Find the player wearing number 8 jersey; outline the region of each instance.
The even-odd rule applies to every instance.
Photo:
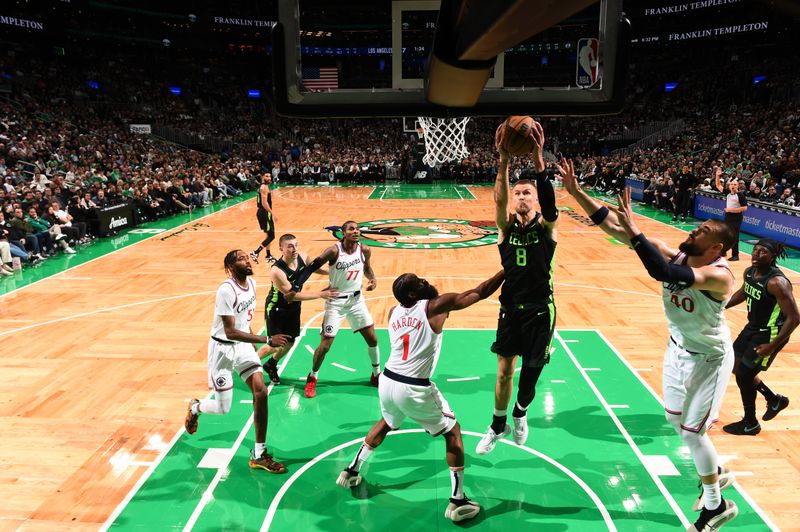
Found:
[[[330,265],[329,269],[330,289],[339,293],[336,297],[326,300],[324,316],[321,331],[321,340],[313,356],[312,370],[308,375],[304,393],[307,398],[315,397],[318,373],[338,331],[342,321],[346,318],[353,332],[360,332],[368,345],[368,353],[372,366],[371,384],[377,387],[380,370],[380,358],[377,338],[375,334],[374,323],[364,301],[361,290],[364,276],[368,281],[366,290],[370,291],[376,288],[377,282],[370,263],[371,249],[359,243],[360,233],[358,225],[355,221],[347,221],[342,226],[343,239],[335,245],[328,247],[324,252],[301,271],[293,285],[293,292],[299,292],[310,275],[326,264]]]
[[[730,332],[724,316],[724,308],[733,291],[734,280],[724,256],[735,240],[735,230],[723,221],[707,220],[694,230],[676,251],[662,241],[646,239],[633,220],[629,187],[619,197],[619,207],[607,208],[586,194],[578,184],[571,161],[563,161],[559,168],[565,187],[595,223],[611,236],[623,242],[629,242],[651,277],[662,283],[662,296],[670,334],[664,357],[663,380],[663,393],[666,417],[689,449],[701,481],[702,491],[693,508],[701,513],[688,531],[709,532],[718,529],[738,515],[736,504],[722,497],[721,491],[733,483],[732,474],[719,466],[716,451],[706,431],[716,419],[733,364],[733,349]]]
[[[553,297],[552,267],[556,246],[555,229],[558,215],[553,187],[546,175],[542,152],[544,137],[540,124],[534,122],[532,133],[534,140],[533,161],[537,173],[533,176],[534,180],[520,179],[511,190],[512,205],[509,213],[508,154],[502,149],[502,142],[497,142],[500,158],[495,186],[495,212],[501,261],[505,274],[505,281],[500,296],[500,309],[496,337],[491,349],[497,356],[498,367],[494,398],[494,411],[491,424],[476,448],[478,455],[491,452],[499,439],[512,431],[507,422],[507,410],[511,399],[517,356],[522,359],[516,400],[512,413],[514,442],[524,444],[528,436],[527,411],[535,396],[535,388],[543,368],[550,360],[550,346],[555,326],[556,312]],[[542,213],[535,212],[537,192]]]
[[[362,480],[360,473],[361,467],[375,448],[381,444],[389,431],[397,429],[406,418],[412,419],[433,436],[443,435],[446,445],[446,459],[450,468],[451,484],[450,500],[445,512],[445,517],[454,521],[460,521],[477,516],[481,506],[464,495],[464,452],[460,427],[446,401],[430,378],[435,370],[441,347],[443,325],[450,312],[468,307],[489,296],[503,283],[503,271],[476,287],[460,294],[450,293],[439,295],[436,288],[414,274],[407,273],[400,276],[393,282],[393,294],[400,304],[390,310],[388,327],[391,345],[391,353],[379,383],[379,391],[382,419],[372,427],[352,462],[338,477],[337,484],[345,488],[357,486]]]

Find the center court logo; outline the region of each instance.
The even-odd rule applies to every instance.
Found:
[[[374,247],[405,249],[448,249],[467,248],[497,244],[497,229],[492,221],[474,221],[440,218],[403,218],[360,222],[361,242]],[[337,226],[325,227],[338,239],[342,238],[341,228]]]

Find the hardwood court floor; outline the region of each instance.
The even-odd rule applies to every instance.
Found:
[[[0,298],[0,368],[6,384],[0,392],[0,528],[94,530],[108,518],[152,462],[162,454],[179,431],[188,398],[206,395],[206,345],[216,287],[223,278],[222,257],[230,248],[252,249],[261,238],[255,219],[255,206],[252,200],[201,219],[203,226],[168,239],[152,238]],[[493,214],[490,188],[469,188],[476,200],[392,200],[368,199],[374,188],[284,188],[274,192],[278,234],[291,231],[312,256],[334,241],[326,228],[347,220],[387,222],[372,225],[372,236],[393,247],[375,247],[372,258],[379,283],[369,307],[378,325],[384,325],[391,302],[391,280],[406,270],[425,275],[443,291],[462,290],[473,286],[500,268],[496,247],[482,244],[490,239]],[[610,242],[598,229],[589,227],[576,211],[561,216],[555,273],[559,329],[598,329],[652,388],[660,392],[661,360],[667,336],[657,283],[650,281],[632,251]],[[742,485],[781,530],[800,529],[797,517],[800,418],[792,406],[768,424],[758,437],[742,439],[714,430],[712,436],[721,455],[728,455]],[[764,379],[773,389],[794,398],[800,397],[799,342],[795,337]],[[447,325],[456,328],[492,329],[496,321],[496,304],[484,303],[452,315]],[[686,234],[656,221],[641,219],[641,229],[677,245]],[[732,380],[723,406],[721,424],[737,420],[742,415],[738,392]],[[266,297],[267,270],[262,263],[255,268],[260,298]],[[746,314],[730,310],[728,316],[734,335],[741,329]],[[323,309],[316,301],[304,304],[303,321]],[[559,206],[577,207],[564,193],[559,193]],[[748,263],[732,264],[738,280]],[[786,272],[796,285],[800,278],[797,272]]]

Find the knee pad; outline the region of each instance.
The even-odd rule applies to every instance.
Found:
[[[233,392],[232,388],[224,391],[215,392],[215,397],[221,414],[226,414],[230,411],[232,404]]]

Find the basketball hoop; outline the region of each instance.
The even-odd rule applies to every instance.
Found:
[[[425,117],[418,117],[419,126],[416,131],[424,138],[426,153],[422,161],[429,166],[438,166],[444,163],[462,159],[470,154],[465,145],[465,128],[471,117],[447,118]]]

